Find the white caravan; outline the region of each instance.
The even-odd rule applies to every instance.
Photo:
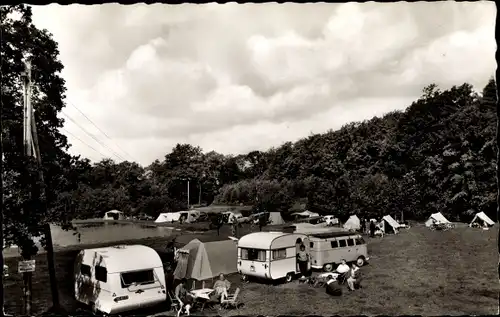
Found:
[[[118,313],[156,305],[166,300],[165,278],[162,261],[155,250],[146,246],[138,245],[121,245],[110,247],[81,250],[75,262],[75,297],[78,302],[91,306],[93,313],[99,312],[107,314]]]
[[[238,242],[238,271],[245,280],[248,276],[274,280],[285,278],[288,283],[299,273],[299,269],[296,256],[302,244],[306,247],[306,252],[309,253],[309,239],[306,234],[294,233],[272,232],[256,232],[243,236]]]

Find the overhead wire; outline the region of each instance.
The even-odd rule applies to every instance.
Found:
[[[126,161],[125,160],[122,156],[118,154],[113,150],[111,149],[105,144],[100,140],[90,133],[84,128],[75,120],[66,113],[63,111],[61,111],[61,113],[76,125],[89,136],[93,139],[103,147],[113,154],[114,156],[120,160]]]
[[[107,138],[119,149],[127,156],[133,160],[133,161],[137,161],[135,158],[122,148],[117,144],[119,143],[114,142],[112,138],[100,128],[82,111],[75,105],[73,104],[69,104],[72,106],[81,114],[96,128]]]
[[[106,155],[102,154],[103,153],[99,151],[81,139],[68,131],[66,129],[62,128],[61,129],[64,133],[68,134],[74,138],[79,141],[83,144],[97,153],[101,155],[101,157],[106,157]]]

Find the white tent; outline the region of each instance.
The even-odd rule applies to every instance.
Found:
[[[384,223],[384,228],[385,233],[393,232],[395,233],[399,232],[396,230],[398,229],[402,226],[392,217],[393,216],[387,215],[382,218]]]
[[[155,223],[159,223],[172,222],[178,221],[180,219],[181,213],[177,212],[172,212],[174,213],[161,213],[155,221]]]
[[[359,230],[361,226],[361,224],[360,220],[356,215],[352,215],[346,222],[343,227],[346,229],[351,230]]]
[[[280,212],[270,212],[269,215],[269,224],[274,225],[280,225],[285,223],[282,217]]]
[[[305,217],[318,217],[319,215],[320,214],[316,213],[306,210],[307,211],[293,213],[292,215],[296,216]]]
[[[425,222],[425,226],[428,227],[432,226],[434,224],[451,224],[451,222],[446,219],[440,212],[439,212],[431,215],[427,221]]]
[[[469,226],[471,226],[475,223],[477,223],[481,225],[493,226],[495,223],[483,212],[478,212],[474,217]]]
[[[105,220],[122,220],[125,218],[123,212],[116,210],[113,210],[106,212],[103,218]]]

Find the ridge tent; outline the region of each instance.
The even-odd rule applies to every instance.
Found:
[[[439,212],[431,215],[427,221],[425,222],[425,226],[427,227],[431,227],[432,225],[447,224],[451,224],[451,222],[446,219],[440,212]]]
[[[161,213],[155,221],[155,223],[159,223],[174,222],[179,220],[181,215],[182,214],[178,212],[175,212],[171,213]]]
[[[180,279],[184,278],[193,279],[200,281],[212,278],[222,273],[229,274],[237,272],[237,242],[230,240],[208,242],[204,243],[195,238],[178,251],[178,262],[174,274],[175,278]]]
[[[388,215],[387,215],[382,218],[382,219],[384,223],[384,229],[385,233],[398,233],[398,228],[402,227],[401,226],[392,216]]]
[[[476,214],[470,224],[469,227],[472,227],[473,224],[476,223],[482,226],[492,226],[495,224],[484,212],[480,212]]]
[[[359,230],[361,226],[361,224],[360,220],[356,215],[352,215],[346,222],[343,227],[346,229],[351,230]]]
[[[274,225],[281,225],[285,223],[282,217],[280,212],[270,212],[269,215],[269,224]]]

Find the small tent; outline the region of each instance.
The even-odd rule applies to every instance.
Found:
[[[172,212],[174,213],[161,213],[155,221],[155,223],[164,223],[169,222],[169,223],[177,221],[180,219],[181,213],[177,212]]]
[[[361,224],[360,220],[356,215],[352,215],[346,222],[343,227],[346,229],[351,230],[359,230],[361,226]]]
[[[439,212],[431,215],[427,221],[425,222],[425,226],[428,227],[430,227],[435,224],[437,225],[442,224],[451,224],[451,222],[446,219],[440,212]]]
[[[237,272],[237,242],[230,240],[208,242],[204,243],[196,238],[179,250],[178,262],[174,274],[175,278],[180,279],[184,278],[193,279],[200,281],[212,278],[222,273],[229,274]]]
[[[270,212],[269,215],[269,224],[274,225],[281,225],[285,223],[282,217],[280,212]]]
[[[125,218],[123,212],[116,210],[113,210],[106,212],[103,218],[105,220],[122,220]]]
[[[397,233],[399,228],[402,226],[392,217],[393,216],[387,215],[382,218],[384,225],[384,229],[385,233]]]
[[[469,226],[472,227],[472,225],[476,223],[480,225],[480,226],[489,227],[494,225],[495,224],[492,220],[492,219],[487,216],[484,212],[478,212],[474,217]]]

